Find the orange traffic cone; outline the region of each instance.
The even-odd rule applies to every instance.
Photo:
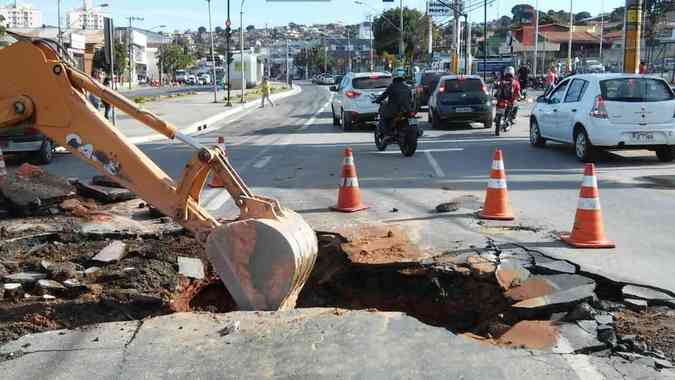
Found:
[[[604,226],[600,204],[599,193],[595,171],[595,166],[592,164],[586,164],[582,186],[573,229],[571,234],[561,235],[561,239],[574,247],[581,248],[615,248],[615,243],[608,240],[605,235]]]
[[[0,150],[0,180],[2,180],[7,177],[7,172],[4,159],[3,153],[1,149]]]
[[[483,209],[479,215],[481,219],[502,220],[513,220],[514,218],[509,204],[508,197],[506,175],[501,150],[497,149],[494,156],[490,177],[486,193],[486,197]]]
[[[369,208],[361,202],[361,196],[358,181],[356,169],[354,162],[353,154],[351,148],[346,148],[344,154],[345,155],[342,169],[341,182],[339,189],[337,205],[330,208],[334,210],[344,212],[355,212]]]
[[[217,176],[213,175],[210,182],[208,184],[209,187],[214,188],[224,188],[224,182]],[[220,148],[227,157],[227,151],[224,142],[224,137],[222,136],[218,136],[217,144],[218,148]]]

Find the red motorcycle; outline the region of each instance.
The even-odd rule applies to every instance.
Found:
[[[515,118],[516,106],[510,102],[506,100],[499,100],[496,105],[496,115],[494,120],[495,126],[495,135],[499,137],[501,132],[507,132],[510,130],[511,126],[515,124]]]

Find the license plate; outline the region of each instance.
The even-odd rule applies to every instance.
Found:
[[[457,109],[456,107],[456,112],[461,113],[462,113],[472,112],[474,110],[470,107],[458,107]]]
[[[635,133],[631,133],[631,140],[637,142],[649,142],[653,140],[654,140],[654,134],[652,133],[638,132],[633,132]]]
[[[411,126],[416,126],[417,124],[417,119],[415,118],[409,118],[408,121],[408,125]]]
[[[505,109],[503,108],[497,108],[496,110],[496,114],[503,115],[505,113]]]

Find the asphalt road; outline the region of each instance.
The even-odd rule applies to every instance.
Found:
[[[485,244],[486,236],[499,241],[516,240],[574,261],[586,268],[617,279],[675,290],[675,280],[671,271],[675,265],[673,223],[675,219],[675,199],[672,186],[653,184],[645,176],[674,176],[675,165],[660,163],[652,152],[642,151],[607,153],[598,162],[599,184],[607,235],[618,243],[615,250],[583,250],[571,249],[559,242],[555,234],[572,228],[584,166],[577,161],[571,148],[555,144],[543,149],[531,147],[528,140],[528,110],[522,110],[517,124],[510,133],[495,138],[493,131],[465,125],[441,130],[427,130],[414,157],[404,158],[395,146],[382,153],[375,149],[370,128],[346,133],[332,125],[329,102],[330,94],[325,86],[304,85],[302,94],[283,100],[276,108],[252,109],[223,122],[220,130],[198,138],[205,143],[214,143],[218,135],[224,135],[231,161],[249,185],[258,193],[278,198],[284,205],[299,211],[315,229],[337,229],[354,224],[375,222],[401,224],[430,255],[467,246]],[[516,217],[513,223],[481,222],[473,214],[481,205],[494,151],[497,147],[504,151],[510,198]],[[328,209],[336,200],[343,150],[347,147],[353,147],[364,201],[371,209],[355,214],[334,213]],[[159,142],[142,145],[141,149],[160,165],[172,178],[179,178],[182,169],[192,153],[189,147],[178,143]],[[61,155],[47,169],[56,175],[87,177],[95,174],[85,164],[68,155]],[[217,215],[230,216],[236,212],[224,192],[210,190],[203,193],[202,204]],[[455,199],[460,201],[461,208],[457,213],[439,214],[434,211],[436,205]],[[423,113],[421,126],[430,128]],[[528,227],[514,230],[508,226]]]

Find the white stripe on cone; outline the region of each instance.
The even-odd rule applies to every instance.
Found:
[[[353,156],[346,156],[343,161],[343,165],[347,165],[354,166],[354,160]]]
[[[488,184],[488,188],[497,189],[506,189],[507,187],[507,183],[506,179],[494,179],[490,178]]]
[[[599,210],[601,209],[600,202],[599,198],[580,198],[578,204],[578,209],[581,210]]]
[[[504,171],[504,164],[502,160],[493,160],[492,165],[492,170],[497,170]]]
[[[588,187],[597,188],[598,186],[597,181],[597,177],[595,176],[584,176],[582,186],[584,187]]]
[[[342,185],[342,187],[359,187],[358,178],[356,177],[345,177],[347,178],[343,178]]]

